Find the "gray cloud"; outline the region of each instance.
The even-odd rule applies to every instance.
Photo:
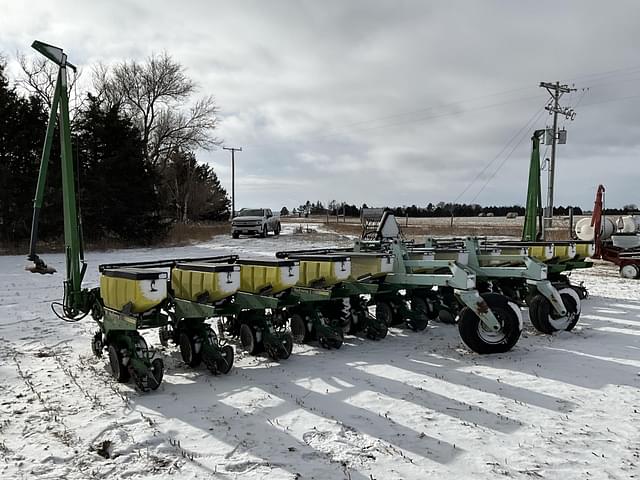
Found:
[[[524,203],[532,129],[544,127],[549,118],[545,113],[496,158],[508,142],[547,100],[547,93],[537,87],[538,81],[566,81],[591,90],[564,97],[565,105],[579,103],[575,122],[566,122],[570,143],[559,147],[557,202],[591,206],[597,183],[608,186],[608,204],[638,203],[636,161],[640,152],[640,98],[620,99],[639,95],[640,63],[637,59],[639,3],[625,0],[611,5],[593,1],[550,2],[460,1],[438,2],[408,1],[242,1],[126,2],[92,3],[61,0],[54,4],[40,0],[27,5],[5,1],[0,22],[0,52],[26,51],[34,38],[63,46],[79,65],[146,57],[150,52],[166,50],[185,65],[205,94],[215,94],[221,108],[222,122],[219,134],[229,144],[245,148],[237,157],[237,197],[239,206],[266,204],[276,208],[286,204],[290,208],[306,200],[342,200],[379,205],[452,201],[477,178],[459,201],[485,203]],[[225,186],[231,182],[228,151],[200,152],[198,157],[214,165]]]

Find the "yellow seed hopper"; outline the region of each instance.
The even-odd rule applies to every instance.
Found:
[[[116,310],[131,313],[142,313],[156,306],[167,298],[167,273],[161,270],[128,268],[105,269],[100,276],[100,294],[106,307]]]
[[[238,260],[237,263],[241,266],[240,279],[240,290],[244,292],[256,294],[276,294],[291,288],[297,284],[300,278],[300,262],[297,260],[284,260],[276,259],[274,260]]]
[[[224,263],[179,263],[172,269],[171,278],[171,285],[176,297],[182,299],[208,303],[220,301],[236,293],[240,287],[240,265]]]

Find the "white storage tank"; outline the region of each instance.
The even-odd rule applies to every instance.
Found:
[[[595,237],[594,233],[594,229],[591,225],[591,218],[583,218],[578,221],[575,226],[575,232],[579,239],[583,241],[593,241]],[[601,238],[604,240],[610,238],[611,236],[616,230],[614,222],[610,218],[606,217],[602,219]]]
[[[618,231],[622,233],[634,233],[640,230],[640,217],[630,215],[622,216],[618,221]]]
[[[636,248],[640,247],[640,235],[633,233],[621,233],[612,235],[612,242],[614,246],[620,248],[625,249],[629,249]]]

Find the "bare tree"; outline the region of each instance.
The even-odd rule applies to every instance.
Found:
[[[58,67],[49,60],[41,56],[27,56],[19,51],[16,56],[22,71],[23,77],[18,79],[16,83],[19,87],[41,99],[46,105],[51,106],[58,74]],[[76,72],[72,70],[69,78],[70,108],[70,118],[74,119],[79,110],[83,107],[86,96],[77,92],[76,86],[82,72],[79,68]]]
[[[171,153],[167,167],[164,173],[168,204],[174,209],[173,216],[177,221],[186,223],[192,220],[217,220],[228,217],[228,209],[230,202],[213,169],[209,165],[199,163],[192,152],[178,150]]]
[[[218,110],[213,96],[205,96],[192,103],[191,98],[197,89],[195,83],[185,75],[184,68],[165,52],[151,55],[143,64],[134,60],[121,63],[110,68],[104,65],[98,65],[94,70],[94,85],[99,96],[110,105],[117,104],[136,121],[142,134],[146,158],[161,171],[165,169],[171,154],[182,150],[211,149],[222,143],[212,134],[218,124]]]
[[[185,223],[189,221],[190,204],[197,182],[197,173],[198,165],[194,155],[188,152],[176,151],[171,153],[167,169],[165,170],[166,184],[169,195],[168,200],[175,206],[175,212],[174,216],[176,220]]]

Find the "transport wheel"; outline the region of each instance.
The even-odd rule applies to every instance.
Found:
[[[389,302],[376,302],[376,319],[384,323],[388,326],[394,325],[393,314],[393,310]]]
[[[179,337],[179,343],[180,351],[183,361],[190,367],[195,368],[200,364],[201,360],[201,355],[196,352],[194,338],[186,333],[182,332]]]
[[[224,374],[228,374],[233,365],[234,359],[234,351],[231,345],[226,345],[221,348],[220,357],[216,361],[217,372]]]
[[[266,238],[268,234],[268,230],[266,225],[264,225],[262,231],[260,235],[262,238]]]
[[[280,234],[281,230],[281,224],[279,223],[277,223],[274,231],[274,235],[278,236]]]
[[[587,289],[587,288],[582,285],[575,285],[571,284],[567,286],[573,289],[578,295],[581,301],[589,297],[589,293]]]
[[[163,379],[164,369],[164,364],[162,359],[156,358],[151,362],[151,366],[147,380],[148,387],[152,390],[157,390],[161,383]]]
[[[292,338],[295,343],[304,343],[310,341],[310,333],[308,330],[305,319],[299,314],[293,314],[290,318],[290,327]]]
[[[640,266],[633,264],[628,264],[620,267],[620,275],[622,278],[635,279],[640,278]]]
[[[428,323],[428,305],[426,301],[422,298],[418,297],[413,297],[411,300],[411,311],[413,312],[414,318],[412,318],[407,321],[407,324],[411,330],[416,331],[422,331],[427,327]]]
[[[232,238],[234,239],[238,239],[239,237],[239,233],[235,232],[232,233]]]
[[[249,354],[254,355],[258,353],[258,342],[256,337],[255,330],[247,324],[243,323],[240,327],[240,338],[241,344],[244,350]]]
[[[92,338],[91,345],[92,351],[95,356],[99,358],[101,357],[103,352],[104,346],[103,339],[103,335],[101,330],[97,330]]]
[[[127,368],[123,363],[123,359],[122,355],[120,351],[114,344],[110,344],[108,348],[109,360],[110,368],[112,376],[120,383],[124,383],[129,380],[130,376],[129,372]]]
[[[517,313],[517,307],[509,302],[503,295],[491,293],[481,295],[502,327],[498,332],[487,329],[474,311],[466,306],[460,313],[458,324],[459,333],[464,343],[472,350],[480,354],[504,353],[510,350],[518,341],[522,329],[520,319]]]
[[[581,305],[579,295],[570,286],[559,290],[563,303],[568,312],[566,316],[561,316],[556,313],[549,300],[540,294],[535,295],[530,302],[529,313],[531,322],[536,329],[542,333],[551,334],[559,330],[571,331],[575,326],[579,319],[581,311]]]

